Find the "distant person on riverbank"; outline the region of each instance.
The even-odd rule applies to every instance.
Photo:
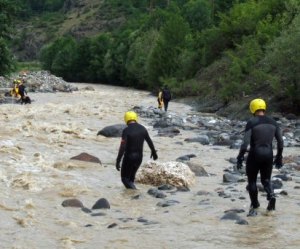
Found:
[[[158,157],[155,148],[146,128],[138,123],[137,122],[138,117],[136,113],[132,111],[129,111],[125,113],[124,119],[127,126],[123,131],[121,141],[117,158],[116,163],[116,169],[119,171],[121,168],[121,179],[125,187],[129,189],[136,189],[136,186],[134,185],[135,175],[141,164],[143,159],[143,146],[145,139],[148,144],[151,150],[151,156],[155,161]],[[122,167],[120,165],[123,156]]]
[[[260,171],[261,182],[267,194],[268,205],[266,210],[271,211],[275,209],[276,200],[271,181],[271,177],[273,165],[273,153],[272,142],[274,138],[277,140],[277,153],[274,162],[276,168],[281,168],[283,165],[282,161],[283,141],[280,129],[275,120],[265,115],[266,109],[266,102],[262,99],[255,99],[250,102],[250,111],[254,116],[247,123],[245,129],[244,139],[237,158],[237,169],[241,169],[244,159],[244,155],[246,152],[249,144],[250,148],[246,163],[246,172],[248,180],[248,184],[247,189],[248,189],[251,202],[249,216],[253,216],[257,214],[255,209],[257,209],[260,205],[258,200],[257,179],[258,174]]]
[[[161,88],[159,88],[158,97],[157,99],[158,103],[158,108],[161,109],[162,109],[163,105],[163,92]]]
[[[172,98],[171,93],[167,86],[164,86],[164,88],[162,92],[163,101],[164,105],[164,110],[167,111],[168,109],[168,104],[169,102]]]
[[[22,79],[19,84],[18,86],[20,97],[21,95],[20,102],[21,100],[21,104],[30,104],[31,102],[31,101],[28,95],[27,96],[27,92],[25,88],[26,88],[24,84],[24,79]]]
[[[11,91],[10,90],[10,94],[12,97],[19,98],[20,98],[19,89],[19,84],[22,82],[19,80],[15,79],[13,82],[14,85]]]

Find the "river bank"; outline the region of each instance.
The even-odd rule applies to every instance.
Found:
[[[277,210],[272,216],[266,216],[265,210],[267,202],[262,191],[260,194],[261,208],[257,217],[251,219],[246,216],[249,205],[248,195],[245,182],[224,183],[223,174],[234,167],[229,159],[237,157],[238,149],[231,149],[227,146],[210,144],[204,145],[198,142],[185,142],[189,138],[198,136],[200,129],[181,129],[177,136],[160,136],[157,129],[153,127],[153,118],[140,115],[139,122],[147,128],[158,151],[158,160],[162,162],[175,161],[178,157],[190,154],[196,155],[191,161],[200,165],[207,171],[208,176],[198,177],[196,183],[187,191],[166,191],[166,200],[176,201],[176,205],[164,207],[158,205],[161,200],[148,194],[149,185],[137,184],[138,191],[125,190],[120,180],[119,172],[115,170],[115,162],[120,139],[97,136],[98,131],[109,125],[123,123],[124,112],[137,106],[142,106],[146,109],[156,106],[156,97],[145,91],[103,85],[73,84],[79,91],[47,93],[29,93],[34,102],[30,105],[0,104],[0,123],[2,128],[0,132],[0,212],[1,224],[0,235],[2,248],[168,248],[298,248],[300,235],[297,228],[300,224],[299,195],[300,174],[294,167],[299,165],[299,161],[293,161],[284,168],[290,180],[282,182],[287,195],[279,194]],[[74,198],[81,200],[86,207],[91,208],[98,199],[105,198],[110,202],[110,209],[95,211],[91,214],[83,212],[82,209],[62,207],[63,200]],[[203,116],[188,105],[171,101],[168,114],[172,117]],[[245,210],[238,215],[247,221],[248,225],[239,225],[233,220],[222,220],[225,211],[234,209]],[[73,162],[70,158],[84,152],[98,157],[102,164]],[[290,146],[284,149],[284,159],[299,157],[299,147]],[[150,151],[145,144],[144,163],[150,159]],[[274,175],[285,173],[274,169]],[[214,115],[210,120],[217,120]]]

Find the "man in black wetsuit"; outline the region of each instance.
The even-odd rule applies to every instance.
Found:
[[[258,192],[256,183],[257,181],[258,172],[260,172],[261,182],[267,194],[267,199],[269,202],[267,208],[268,211],[275,210],[275,206],[276,200],[271,181],[271,177],[273,165],[273,153],[272,144],[274,137],[277,141],[277,153],[274,162],[276,168],[280,168],[283,166],[282,161],[283,141],[280,129],[275,120],[265,115],[266,107],[265,101],[261,99],[253,99],[250,104],[250,110],[254,117],[249,120],[246,125],[243,144],[241,146],[237,160],[237,168],[241,170],[244,159],[244,155],[247,150],[248,145],[250,144],[250,148],[246,163],[246,172],[248,179],[248,184],[247,189],[248,189],[251,202],[249,216],[257,215],[255,209],[259,207],[260,205],[258,201]]]
[[[169,102],[172,98],[171,93],[167,86],[164,86],[164,88],[162,92],[162,96],[163,100],[164,109],[167,113],[168,108],[168,104]]]
[[[151,139],[145,127],[137,123],[137,115],[134,111],[130,111],[125,113],[124,119],[127,126],[123,131],[122,136],[121,142],[116,162],[116,169],[119,171],[121,169],[121,179],[126,188],[132,189],[136,189],[134,182],[136,173],[142,162],[143,156],[143,146],[145,139],[148,144],[151,150],[151,156],[155,161],[158,157],[155,148]],[[124,154],[121,168],[120,165],[121,160]]]

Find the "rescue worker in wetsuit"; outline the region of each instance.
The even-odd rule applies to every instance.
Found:
[[[16,79],[13,81],[14,85],[13,89],[10,91],[10,95],[17,98],[20,98],[19,87],[19,83],[20,85],[21,81]]]
[[[25,96],[27,93],[25,89],[25,86],[23,80],[19,81],[18,87],[20,96],[21,96],[21,100],[24,100]]]
[[[248,184],[247,189],[248,189],[251,202],[249,216],[257,215],[255,209],[261,205],[258,200],[257,179],[258,174],[260,171],[261,182],[267,194],[267,199],[269,202],[267,208],[268,211],[275,210],[275,206],[276,200],[271,181],[271,176],[274,162],[276,168],[280,168],[283,166],[282,161],[283,141],[280,129],[275,120],[265,115],[266,107],[266,102],[262,99],[255,99],[250,102],[250,110],[254,117],[249,120],[246,125],[243,143],[242,144],[237,159],[237,168],[241,170],[244,159],[244,155],[247,150],[248,145],[250,144],[250,148],[246,163],[246,172],[248,180]],[[273,163],[273,151],[272,144],[274,137],[277,141],[277,154]]]
[[[165,112],[167,112],[168,108],[168,104],[171,99],[172,98],[171,93],[167,86],[164,86],[164,88],[162,92],[162,95],[164,107]]]
[[[162,89],[159,89],[157,101],[158,101],[158,108],[161,109],[162,109],[163,105],[163,94]]]
[[[121,142],[116,162],[116,169],[119,171],[121,167],[121,179],[126,188],[131,189],[136,189],[134,182],[136,173],[140,166],[142,162],[143,156],[143,146],[145,139],[148,144],[151,150],[151,156],[155,161],[158,157],[155,148],[146,128],[138,123],[137,122],[138,118],[136,112],[130,111],[125,113],[124,119],[127,126],[123,131],[122,136]],[[122,168],[120,165],[123,156],[122,164]]]

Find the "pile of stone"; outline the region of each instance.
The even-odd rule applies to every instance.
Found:
[[[182,113],[179,115],[176,113],[162,111],[154,107],[149,107],[137,106],[133,108],[141,117],[149,119],[149,123],[157,130],[159,136],[173,137],[180,134],[181,130],[189,130],[194,131],[195,135],[191,137],[186,138],[184,142],[191,143],[199,143],[203,145],[226,146],[235,149],[239,149],[242,142],[244,129],[246,125],[246,121],[232,120],[213,114],[193,113]],[[272,117],[276,119],[281,128],[285,147],[300,147],[300,119],[294,115],[288,115],[284,116],[277,114]]]
[[[77,91],[78,89],[65,81],[60,77],[53,75],[47,71],[38,71],[36,72],[22,72],[19,74],[14,74],[7,78],[1,77],[0,78],[0,87],[3,88],[12,88],[13,86],[13,80],[16,79],[23,79],[25,82],[27,91],[30,92],[58,92],[56,91],[65,92]]]
[[[47,71],[38,71],[36,72],[22,72],[18,74],[14,74],[9,77],[0,77],[0,103],[12,103],[13,99],[10,99],[9,92],[14,86],[13,82],[15,79],[24,80],[26,88],[27,93],[34,92],[69,92],[76,91],[79,89],[73,86],[65,81],[60,77],[53,75]]]

